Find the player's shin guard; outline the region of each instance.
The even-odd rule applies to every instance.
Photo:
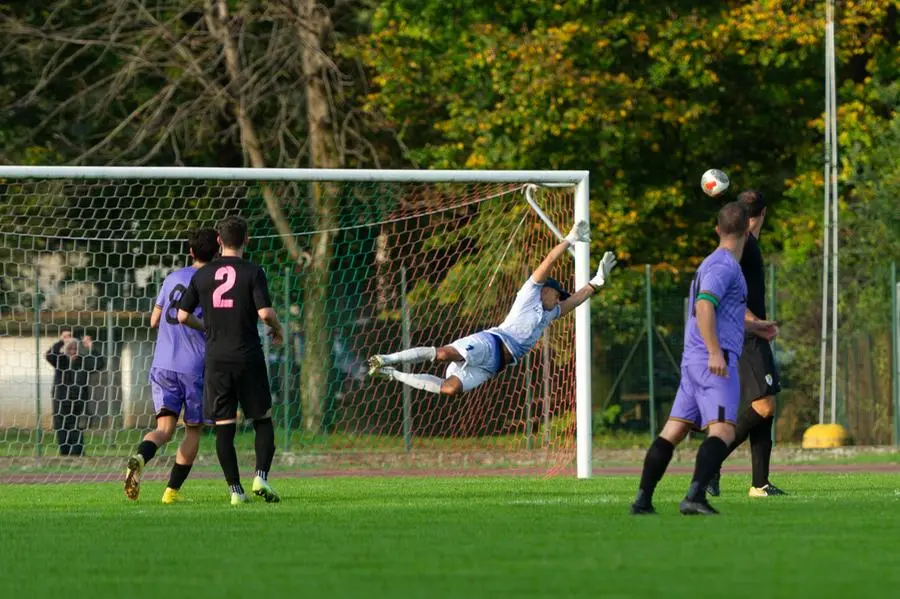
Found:
[[[698,449],[693,479],[689,490],[686,499],[692,502],[705,502],[706,489],[710,481],[720,468],[722,463],[728,454],[728,446],[720,437],[708,436]]]
[[[275,451],[275,437],[273,424],[271,418],[264,418],[266,419],[254,420],[256,464],[257,475],[266,480],[272,463]]]
[[[234,441],[237,426],[235,422],[227,424],[218,424],[215,426],[216,440],[216,452],[226,481],[230,487],[240,486],[240,477],[236,453],[234,446]]]
[[[440,394],[444,379],[435,375],[407,373],[393,369],[390,376],[395,380],[414,388],[436,394]]]
[[[416,347],[394,353],[381,356],[385,365],[393,365],[403,363],[410,363],[408,364],[430,361],[434,361],[436,354],[436,347]]]
[[[645,457],[639,489],[636,499],[634,504],[644,507],[650,506],[655,489],[665,472],[673,456],[675,446],[669,441],[661,437],[657,437],[649,448]]]
[[[770,416],[764,419],[755,427],[750,432],[752,471],[752,487],[761,488],[769,484],[769,472],[772,447],[772,429],[774,418]]]

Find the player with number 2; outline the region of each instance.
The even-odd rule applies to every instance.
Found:
[[[194,274],[218,254],[217,232],[212,229],[199,229],[191,235],[187,247],[194,264],[170,273],[164,280],[150,316],[150,327],[159,329],[152,365],[149,376],[156,420],[156,429],[146,434],[127,464],[124,485],[125,495],[134,501],[139,497],[141,476],[145,465],[154,457],[158,449],[172,438],[179,416],[182,412],[186,430],[178,449],[167,487],[164,492],[162,502],[170,505],[181,500],[180,490],[190,471],[198,450],[203,420],[204,327],[201,320],[193,314],[188,326],[182,326],[177,319],[178,305]]]
[[[267,480],[275,451],[274,430],[271,415],[272,404],[267,369],[257,326],[259,319],[269,326],[274,345],[283,344],[283,330],[272,304],[264,271],[258,266],[242,257],[249,240],[247,222],[239,216],[228,216],[217,224],[221,256],[197,271],[180,302],[177,319],[184,324],[189,324],[195,308],[202,305],[206,331],[206,365],[204,377],[204,411],[206,418],[215,422],[217,455],[230,491],[232,505],[239,505],[247,501],[240,479],[234,442],[237,426],[237,409],[239,404],[246,419],[252,419],[255,432],[256,474],[252,484],[252,492],[269,503],[281,500]]]

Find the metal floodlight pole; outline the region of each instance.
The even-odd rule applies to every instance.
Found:
[[[839,247],[838,243],[839,225],[838,165],[837,105],[836,90],[835,5],[835,0],[828,0],[830,9],[830,16],[829,20],[831,24],[829,35],[830,59],[828,66],[830,70],[830,84],[829,88],[831,111],[830,131],[831,135],[831,165],[832,171],[830,179],[832,187],[831,198],[832,216],[831,220],[832,300],[831,369],[832,373],[831,386],[831,424],[836,423],[837,403],[837,362],[839,346],[838,319],[838,311],[839,285],[838,281],[839,259]]]
[[[830,178],[831,174],[831,158],[832,154],[830,150],[831,136],[831,115],[832,111],[830,87],[831,71],[829,67],[831,60],[831,47],[829,40],[833,27],[830,0],[826,4],[825,51],[825,73],[824,160],[823,245],[821,330],[819,403],[818,421],[820,425],[825,422],[825,401],[827,374],[828,326],[830,243],[831,212],[830,208],[831,192]]]

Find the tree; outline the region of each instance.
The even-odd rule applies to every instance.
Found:
[[[185,0],[103,0],[99,2],[44,2],[5,8],[0,23],[4,44],[0,54],[6,73],[15,73],[17,84],[0,89],[10,120],[0,123],[6,144],[1,159],[8,162],[178,164],[268,167],[308,166],[322,168],[382,163],[387,153],[374,143],[384,139],[372,114],[362,112],[356,105],[363,73],[336,52],[335,40],[361,32],[356,12],[364,3],[351,0],[321,4],[307,0],[240,2]],[[268,186],[261,187],[266,209],[291,261],[306,275],[303,306],[307,331],[323,333],[307,335],[303,395],[304,424],[313,431],[321,425],[322,404],[327,398],[332,338],[325,336],[333,239],[337,221],[339,186],[311,185],[308,206],[295,205],[296,200],[277,197]],[[316,233],[307,247],[302,247],[292,228],[305,218]]]

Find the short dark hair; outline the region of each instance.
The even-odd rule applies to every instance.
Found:
[[[188,240],[188,246],[196,259],[202,262],[208,262],[212,260],[218,252],[218,232],[210,228],[202,228],[192,232]]]
[[[717,223],[719,229],[719,233],[722,237],[739,235],[747,233],[749,225],[749,213],[744,203],[739,201],[732,201],[721,208],[718,214]]]
[[[742,203],[746,208],[751,218],[760,217],[765,207],[765,202],[762,193],[756,190],[746,190],[738,195],[737,201]]]
[[[237,215],[232,215],[225,218],[218,223],[216,229],[224,247],[232,249],[236,249],[242,247],[247,236],[248,228],[246,220]]]

